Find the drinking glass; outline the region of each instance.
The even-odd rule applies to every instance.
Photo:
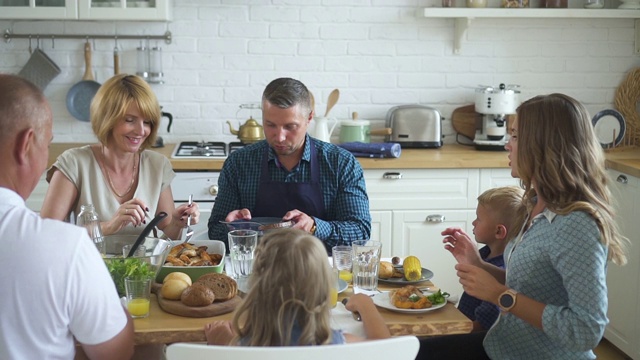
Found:
[[[339,283],[339,279],[338,270],[334,268],[332,270],[332,282],[333,286],[330,289],[330,303],[332,308],[336,307],[337,303],[339,287],[340,287]]]
[[[379,265],[381,253],[382,243],[378,241],[366,240],[358,240],[352,242],[352,254],[353,276],[353,281],[354,293],[358,293],[359,290],[372,291],[377,290]]]
[[[134,318],[144,318],[149,315],[150,303],[151,278],[146,276],[125,277],[125,284],[127,308],[133,319]]]
[[[346,282],[349,283],[352,281],[352,246],[334,246],[332,249],[333,267],[339,271],[339,277]]]
[[[251,274],[255,249],[257,244],[258,232],[254,230],[241,229],[229,231],[228,236],[230,251],[230,256],[231,262],[235,276],[240,277],[247,277]]]

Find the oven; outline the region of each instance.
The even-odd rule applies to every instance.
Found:
[[[193,201],[198,203],[200,211],[200,219],[199,223],[193,226],[194,232],[192,239],[208,239],[208,223],[218,190],[218,182],[219,172],[215,171],[188,171],[184,172],[176,172],[176,176],[172,183],[172,190],[175,204],[178,205],[188,202],[189,195],[193,193]],[[189,159],[222,159],[226,158],[228,154],[244,146],[242,143],[204,142],[182,142],[177,144],[172,154],[172,158]]]

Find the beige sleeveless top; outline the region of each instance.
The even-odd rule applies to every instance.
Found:
[[[78,199],[70,216],[74,220],[70,221],[75,223],[75,218],[79,212],[82,205],[93,204],[101,221],[110,220],[120,206],[118,199],[111,191],[107,180],[103,175],[98,162],[89,145],[77,148],[69,149],[62,153],[47,172],[48,183],[56,169],[61,171],[76,187],[78,191]],[[149,215],[154,218],[161,192],[169,186],[175,175],[169,160],[163,155],[153,151],[146,150],[141,152],[138,177],[138,184],[133,196],[145,202],[149,208]],[[144,227],[133,227],[130,223],[116,234],[127,234],[138,235]]]

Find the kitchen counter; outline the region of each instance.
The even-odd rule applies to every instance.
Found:
[[[439,149],[403,149],[400,158],[379,159],[363,158],[357,158],[364,169],[420,169],[473,168],[508,168],[507,151],[477,151],[473,147],[454,144],[448,144]],[[175,144],[167,144],[162,148],[154,148],[153,150],[161,153],[169,158],[175,171],[220,171],[225,159],[171,159]],[[607,153],[607,167],[633,176],[640,177],[640,148],[632,148],[611,151]],[[67,149],[84,145],[83,143],[52,143],[49,149],[49,167],[62,152]]]

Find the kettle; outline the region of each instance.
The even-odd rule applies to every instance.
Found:
[[[170,132],[170,129],[172,125],[173,117],[171,113],[165,112],[161,112],[161,118],[165,117],[169,119],[169,123],[167,128],[167,132]],[[156,148],[163,147],[164,143],[162,137],[158,136],[155,143],[152,147]]]
[[[247,144],[253,143],[261,140],[265,138],[263,128],[256,120],[251,117],[244,124],[240,126],[238,130],[234,129],[230,121],[226,121],[229,126],[231,134],[236,135],[242,143]]]
[[[338,123],[338,121],[336,118],[318,117],[320,118],[315,118],[316,123],[313,132],[309,134],[319,140],[326,142],[330,142],[331,135],[333,131]],[[329,130],[328,120],[333,120],[333,124]]]

